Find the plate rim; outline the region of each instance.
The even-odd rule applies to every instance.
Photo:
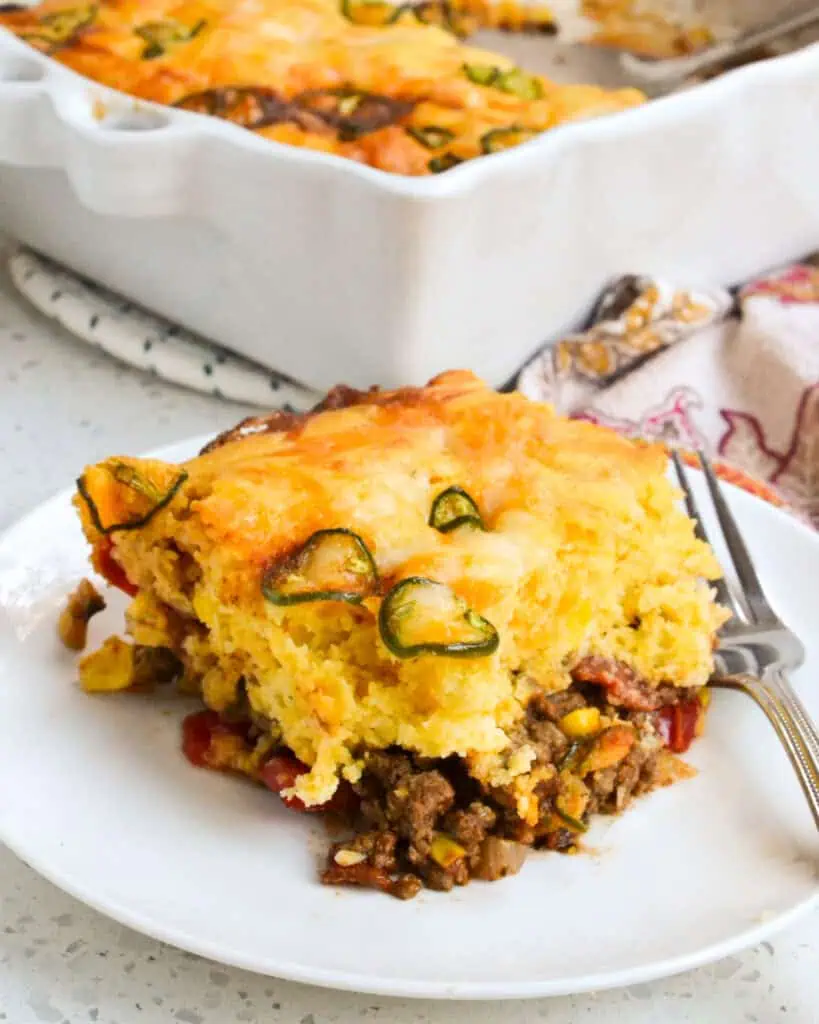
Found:
[[[504,1000],[518,1001],[549,997],[578,995],[642,984],[672,977],[707,965],[756,945],[794,924],[819,905],[819,884],[811,894],[786,910],[694,951],[640,966],[571,977],[521,982],[484,982],[393,979],[343,970],[309,967],[308,965],[237,953],[208,940],[201,940],[182,928],[168,927],[148,914],[143,915],[118,902],[99,899],[87,886],[75,883],[70,876],[41,861],[37,854],[3,833],[3,820],[0,816],[0,842],[35,873],[96,912],[143,935],[217,963],[290,982],[355,993],[398,998],[478,1002]],[[69,486],[36,505],[0,531],[0,549],[32,518],[70,501],[74,489]],[[794,515],[729,482],[730,493],[739,492],[739,501],[758,502],[776,516],[780,516],[809,542],[819,546],[819,536]],[[186,457],[180,453],[197,451],[214,436],[210,434],[191,437],[152,449],[141,457],[175,459]]]

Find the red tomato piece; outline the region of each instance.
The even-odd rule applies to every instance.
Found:
[[[261,770],[261,775],[264,782],[273,792],[280,793],[286,789],[292,788],[298,778],[310,770],[293,755],[288,753],[274,754],[266,763]]]
[[[272,756],[261,769],[261,779],[272,791],[280,795],[285,790],[292,788],[298,778],[310,769],[293,755],[288,753],[280,753]],[[345,782],[341,782],[332,798],[324,804],[308,806],[298,797],[290,796],[281,796],[282,801],[288,809],[306,812],[333,812],[340,813],[353,811],[357,805],[357,798],[351,786]]]
[[[204,767],[208,765],[207,755],[209,751],[213,735],[222,728],[222,724],[217,713],[209,710],[193,713],[185,717],[182,727],[183,736],[182,743],[183,753],[191,763],[199,767]]]
[[[204,710],[187,715],[182,724],[182,746],[183,752],[189,761],[199,767],[222,767],[211,763],[209,755],[214,736],[223,735],[239,736],[246,744],[248,740],[247,729],[245,724],[226,722],[214,710]]]
[[[675,753],[680,754],[685,753],[690,747],[695,737],[700,714],[702,709],[699,701],[695,699],[660,709],[655,716],[655,722],[657,730],[670,750]]]
[[[274,792],[281,795],[283,791],[292,788],[299,776],[309,771],[307,767],[293,755],[288,753],[273,755],[261,769],[261,778],[263,783]],[[315,811],[321,809],[317,806],[308,808],[299,798],[281,796],[282,802],[290,809],[301,811]]]
[[[321,809],[330,812],[347,815],[352,814],[358,810],[360,801],[352,786],[345,781],[341,781],[334,795]]]
[[[113,543],[109,537],[104,537],[94,551],[94,565],[98,572],[113,586],[133,597],[138,593],[138,588],[131,583],[121,566],[113,558],[112,553]]]

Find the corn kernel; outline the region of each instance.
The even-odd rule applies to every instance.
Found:
[[[564,734],[575,739],[584,738],[594,735],[599,731],[601,718],[599,709],[595,707],[583,707],[570,712],[561,719],[559,725]]]
[[[107,639],[102,647],[83,658],[79,665],[79,679],[82,689],[89,693],[98,692],[113,692],[126,689],[132,684],[134,673],[134,647],[118,637],[112,636]]]
[[[430,849],[430,855],[435,862],[445,869],[450,867],[458,860],[462,858],[466,855],[465,849],[459,844],[449,837],[444,835],[438,835],[432,842]]]

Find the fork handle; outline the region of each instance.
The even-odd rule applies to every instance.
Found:
[[[777,667],[768,667],[759,678],[745,675],[733,677],[739,687],[756,701],[768,718],[778,735],[794,768],[816,824],[819,830],[819,736],[810,716],[794,690],[785,671]]]

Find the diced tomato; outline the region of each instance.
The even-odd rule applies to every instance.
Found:
[[[686,753],[697,734],[697,728],[702,708],[701,702],[695,699],[664,707],[655,713],[655,722],[657,730],[670,750],[678,754]]]
[[[222,729],[222,724],[217,713],[213,711],[208,710],[194,713],[185,717],[182,728],[183,735],[182,744],[183,753],[191,763],[199,767],[208,767],[207,757],[211,744],[213,735]]]
[[[226,767],[225,762],[215,764],[210,756],[214,736],[231,736],[240,738],[244,744],[248,746],[248,724],[243,722],[227,722],[216,712],[209,709],[187,715],[183,721],[182,730],[182,749],[188,760],[196,766],[220,769]]]
[[[300,776],[308,772],[309,768],[288,751],[271,756],[260,770],[261,781],[270,789],[281,797],[282,801],[288,809],[304,812],[322,812],[351,813],[358,807],[358,799],[352,787],[346,782],[341,782],[332,798],[322,805],[308,806],[298,797],[281,795],[284,791],[292,788]],[[244,728],[225,722],[214,710],[204,710],[189,715],[183,720],[182,752],[190,762],[198,767],[213,767],[209,756],[214,736],[227,734],[244,735]]]
[[[348,782],[341,780],[332,798],[326,804],[322,805],[322,810],[343,815],[350,815],[357,811],[360,803],[359,799],[352,786]]]
[[[261,769],[261,778],[264,784],[274,792],[280,795],[283,803],[290,809],[305,812],[333,812],[340,813],[353,811],[357,804],[357,798],[351,786],[345,782],[340,783],[336,792],[330,800],[320,805],[306,806],[302,800],[294,796],[281,796],[283,791],[292,788],[299,777],[310,769],[293,755],[288,753],[281,753],[272,756]]]
[[[263,783],[274,792],[280,795],[284,805],[293,810],[304,811],[316,811],[320,807],[307,807],[299,798],[291,796],[287,797],[281,795],[283,791],[292,788],[299,777],[309,771],[308,767],[291,754],[284,753],[273,755],[261,769],[261,778]]]
[[[112,552],[113,543],[109,537],[104,537],[95,549],[93,561],[96,569],[111,585],[121,590],[132,597],[138,593],[138,588],[131,583],[121,566],[113,559]]]
[[[309,771],[308,767],[290,753],[280,753],[272,756],[264,765],[261,772],[263,781],[273,792],[278,793],[293,787],[298,778]]]

